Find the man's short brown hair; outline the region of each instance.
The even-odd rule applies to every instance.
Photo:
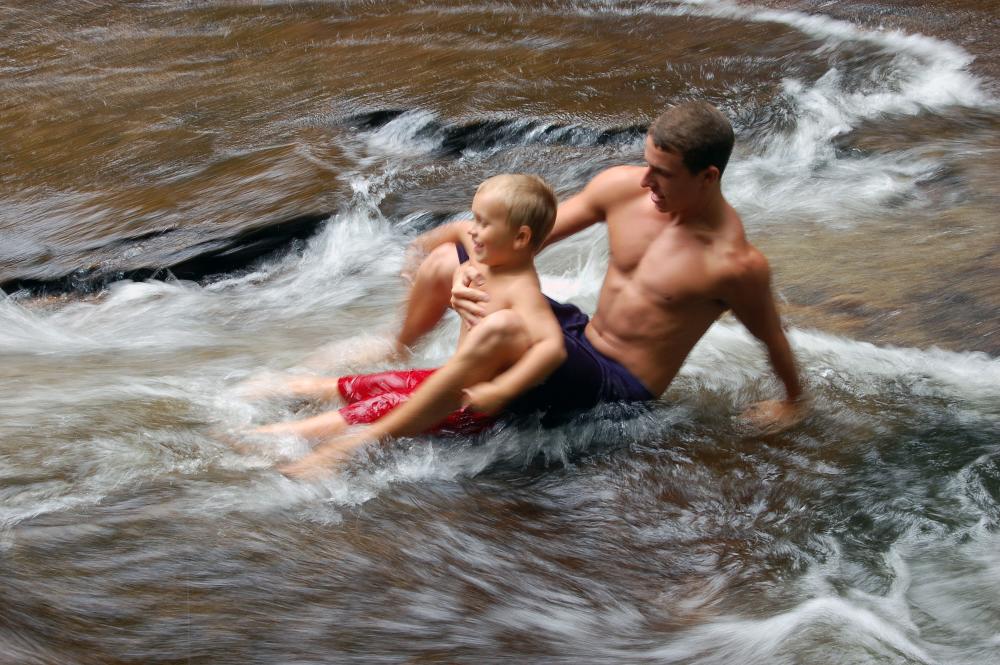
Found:
[[[476,194],[487,191],[498,197],[507,210],[507,222],[514,232],[523,225],[528,226],[531,231],[531,247],[537,250],[552,230],[556,216],[557,200],[552,188],[539,176],[524,174],[501,174],[487,179],[480,184]]]
[[[711,166],[716,166],[721,174],[727,165],[734,143],[734,132],[728,119],[713,105],[704,101],[690,101],[675,106],[662,113],[650,126],[648,133],[657,148],[679,154],[686,167],[693,173],[698,173]]]

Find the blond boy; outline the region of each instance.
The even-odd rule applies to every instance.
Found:
[[[454,243],[461,262],[466,258],[484,277],[482,288],[488,296],[483,320],[490,319],[494,325],[470,327],[463,322],[458,347],[466,353],[456,354],[442,368],[312,380],[298,386],[298,391],[331,396],[335,392],[349,402],[344,408],[300,421],[279,423],[256,430],[261,433],[298,435],[311,439],[326,439],[304,458],[281,469],[288,475],[315,475],[366,441],[414,434],[433,429],[470,432],[480,428],[517,396],[546,379],[566,358],[563,333],[548,300],[542,295],[533,257],[552,228],[558,203],[550,187],[537,176],[506,174],[485,180],[479,187],[472,202],[473,220],[450,224],[435,231],[424,248],[428,250],[445,243]],[[497,330],[519,330],[514,342],[504,353],[476,353],[476,349],[490,346],[484,337]],[[359,424],[370,425],[350,436],[340,436],[349,426]]]

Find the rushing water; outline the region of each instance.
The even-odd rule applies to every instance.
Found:
[[[505,662],[640,663],[996,663],[1000,658],[1000,273],[996,6],[986,2],[910,3],[522,2],[9,2],[0,7],[0,279],[13,293],[0,300],[0,663],[182,663]],[[247,400],[238,384],[263,372],[292,369],[322,345],[330,372],[352,369],[342,352],[392,331],[405,290],[398,276],[409,237],[464,210],[481,178],[500,171],[540,172],[567,196],[605,165],[640,160],[643,127],[667,102],[706,96],[733,117],[739,143],[724,189],[773,265],[794,347],[817,407],[796,431],[764,439],[746,434],[734,417],[745,403],[778,393],[760,347],[735,323],[724,319],[697,346],[671,390],[647,408],[608,406],[553,431],[529,421],[501,426],[472,439],[419,437],[361,453],[340,473],[316,483],[291,482],[271,470],[275,459],[304,450],[294,439],[241,454],[222,443],[218,433],[310,411]],[[172,266],[236,232],[319,211],[330,215],[317,235],[246,269],[206,280],[112,281],[130,268]],[[598,227],[547,250],[537,261],[548,293],[592,311],[606,262],[606,238]],[[418,365],[439,364],[453,349],[456,322],[450,319],[416,350]],[[16,283],[67,285],[84,272],[111,284],[98,292],[41,295]]]

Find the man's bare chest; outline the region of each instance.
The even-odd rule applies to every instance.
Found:
[[[706,303],[716,304],[720,296],[718,262],[715,249],[711,244],[681,233],[653,229],[640,229],[629,237],[610,238],[610,268],[628,285],[628,290],[665,307],[671,308]]]

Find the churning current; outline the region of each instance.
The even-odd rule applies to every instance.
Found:
[[[990,3],[630,2],[116,2],[10,2],[0,9],[0,284],[0,565],[0,663],[897,663],[985,665],[1000,659],[1000,231],[995,223],[1000,147],[995,9]],[[645,124],[673,100],[707,98],[733,118],[738,144],[723,189],[774,268],[775,288],[814,408],[806,423],[782,436],[754,437],[735,418],[747,403],[779,394],[762,349],[735,321],[723,319],[700,341],[666,395],[642,408],[608,405],[553,430],[525,420],[470,437],[420,436],[365,450],[321,482],[293,482],[272,470],[276,460],[305,451],[295,438],[237,452],[218,433],[312,413],[313,406],[246,399],[242,381],[300,369],[319,350],[330,373],[359,370],[344,359],[398,326],[406,286],[399,276],[409,239],[466,212],[476,183],[498,172],[538,172],[567,197],[607,165],[641,162]],[[551,247],[536,261],[547,293],[592,312],[607,262],[607,238],[599,226]],[[319,223],[260,258],[219,274],[167,271],[248,231],[267,231],[306,214]],[[452,316],[416,349],[413,365],[438,366],[454,348],[458,322]]]

